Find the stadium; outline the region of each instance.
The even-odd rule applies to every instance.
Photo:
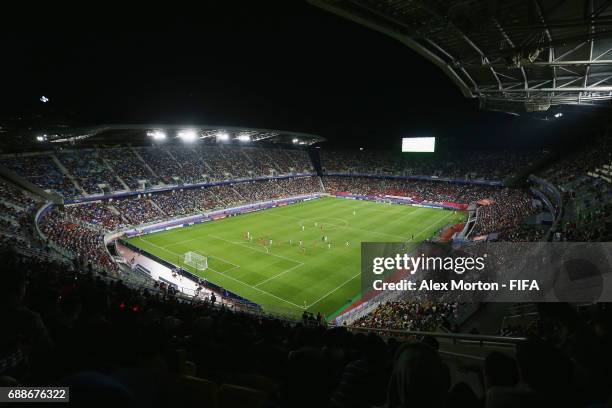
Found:
[[[48,48],[84,59],[98,51],[97,67],[66,67],[56,55],[42,68],[23,62],[8,75],[22,80],[35,72],[29,93],[17,81],[6,90],[14,99],[0,104],[0,238],[3,262],[0,357],[0,403],[15,404],[53,399],[79,406],[119,403],[143,406],[260,407],[603,407],[612,405],[612,309],[612,246],[612,141],[610,111],[612,71],[610,1],[463,2],[310,0],[278,7],[287,25],[275,26],[268,6],[244,5],[245,15],[234,16],[230,7],[206,9],[222,23],[230,15],[238,20],[234,35],[208,44],[218,25],[191,33],[209,53],[186,71],[162,59],[149,70],[127,57],[162,45],[144,41],[131,31],[79,45],[52,40],[13,40],[35,54]],[[121,50],[122,66],[104,58],[106,47]],[[249,13],[273,26],[254,32]],[[100,99],[82,95],[83,83],[96,88]],[[366,54],[392,62],[383,68],[377,60],[358,64]],[[345,75],[318,70],[320,61]],[[253,66],[253,77],[235,67]],[[41,82],[52,91],[37,94]],[[146,92],[159,88],[158,100]],[[285,36],[289,45],[272,42]],[[214,54],[221,67],[208,63]],[[321,29],[304,33],[313,23]]]

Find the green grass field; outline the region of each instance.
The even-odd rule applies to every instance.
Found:
[[[322,198],[314,200],[167,231],[130,239],[130,243],[204,278],[258,304],[271,311],[300,314],[306,309],[315,313],[319,311],[330,318],[360,296],[360,242],[407,242],[414,235],[415,243],[429,238],[444,226],[462,221],[464,214],[444,210],[335,198]],[[208,269],[202,272],[182,264],[179,257],[190,250],[208,257]],[[259,239],[273,242],[269,254]],[[332,248],[322,241],[323,234],[327,236]],[[252,242],[244,239],[247,232],[253,237]],[[301,239],[305,250],[298,247]]]

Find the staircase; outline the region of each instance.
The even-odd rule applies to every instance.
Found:
[[[156,179],[161,180],[161,179],[156,173],[148,164],[136,149],[133,146],[129,146],[130,149],[137,158],[141,161],[143,165]]]
[[[146,200],[149,201],[153,207],[157,209],[161,214],[167,215],[158,204],[154,201],[150,199]]]
[[[115,177],[123,187],[126,191],[130,191],[130,189],[128,185],[114,172],[114,170],[106,158],[102,158],[102,160],[104,164],[108,169]]]
[[[80,194],[86,195],[87,193],[79,184],[76,179],[60,161],[55,154],[51,154],[50,156],[53,161],[63,174],[70,179],[76,189],[82,193]]]
[[[323,174],[322,166],[320,157],[319,152],[319,150],[315,149],[308,149],[307,151],[315,170],[317,174],[317,175],[322,176]]]

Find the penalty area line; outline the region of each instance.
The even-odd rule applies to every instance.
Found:
[[[257,287],[272,280],[293,270],[302,266],[304,265],[302,264],[298,264],[279,273],[270,277],[259,283],[254,286]]]
[[[211,268],[207,268],[212,271],[226,278],[253,289],[259,292],[296,307],[300,309],[305,309],[305,307],[296,304],[264,290],[258,288],[233,277],[222,272],[217,271]],[[166,249],[147,240],[140,237],[138,238],[159,249],[174,255],[180,256],[180,254],[174,252]]]
[[[353,280],[357,277],[361,275],[361,272],[360,272],[344,282],[337,287],[330,291],[314,302],[304,308],[309,308],[316,304],[330,295],[335,292],[339,289],[344,286],[348,283]]]

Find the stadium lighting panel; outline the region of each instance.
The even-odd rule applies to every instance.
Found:
[[[153,130],[155,131],[149,131],[147,132],[147,136],[152,138],[155,140],[162,140],[166,139],[166,133],[162,131],[158,130]]]
[[[195,130],[191,130],[187,129],[189,130],[180,130],[177,134],[177,136],[181,139],[186,142],[193,142],[197,138],[197,134]]]
[[[218,132],[216,135],[217,142],[218,141],[228,141],[229,139],[230,138],[228,133],[226,132]]]
[[[249,135],[241,134],[243,135],[238,135],[237,140],[243,142],[249,142],[251,139]]]
[[[435,152],[435,137],[412,137],[408,138],[402,138],[402,152]]]

